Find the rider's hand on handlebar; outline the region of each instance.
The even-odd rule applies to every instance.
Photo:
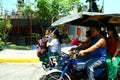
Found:
[[[70,55],[72,59],[75,59],[76,57],[75,51],[70,51],[69,55]]]
[[[76,53],[73,52],[75,51],[70,51],[69,54],[70,56]]]
[[[85,54],[85,50],[81,50],[79,53],[80,56],[84,56]]]

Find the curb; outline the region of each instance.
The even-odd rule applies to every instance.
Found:
[[[18,62],[22,63],[29,62],[40,62],[39,58],[0,58],[0,63],[7,62]]]

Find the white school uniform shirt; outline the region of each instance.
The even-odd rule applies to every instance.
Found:
[[[50,52],[55,52],[60,53],[61,48],[60,47],[60,43],[58,39],[52,39],[50,43]]]

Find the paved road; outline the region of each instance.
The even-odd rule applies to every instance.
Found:
[[[36,63],[0,63],[0,80],[42,80],[40,79],[42,76],[43,75],[45,74],[45,71],[42,69],[41,64],[40,62]]]

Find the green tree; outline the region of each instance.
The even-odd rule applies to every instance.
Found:
[[[24,17],[29,15],[29,13],[32,13],[33,14],[33,18],[37,20],[50,20],[55,17],[59,15],[65,16],[70,14],[70,10],[71,12],[74,8],[74,5],[77,4],[78,4],[78,9],[79,13],[82,9],[83,8],[85,8],[85,5],[82,5],[84,4],[79,1],[81,0],[48,0],[50,1],[46,0],[35,0],[35,1],[34,3],[28,2],[29,3],[24,3],[23,0],[19,0],[20,2],[21,3],[17,5],[20,9],[21,13],[22,11],[22,16]],[[36,7],[35,6],[37,7],[33,9],[32,10],[32,6]]]
[[[3,32],[4,28],[3,30],[4,24],[4,20],[2,19],[0,19],[0,35],[1,37]]]
[[[43,19],[41,20],[46,20],[46,19],[50,20],[51,19],[55,16],[61,15],[65,16],[70,14],[68,13],[73,10],[75,3],[77,3],[79,7],[80,9],[81,7],[81,5],[84,5],[78,0],[48,0],[50,1],[44,0],[35,0],[37,4],[37,9],[38,9],[35,13],[35,18],[39,19],[39,20]],[[78,10],[80,11],[81,9]]]
[[[2,40],[3,38],[5,43],[6,41],[7,36],[8,38],[8,34],[10,30],[12,27],[10,20],[10,19],[3,18],[5,19],[1,19],[0,22],[0,35],[2,38]]]

